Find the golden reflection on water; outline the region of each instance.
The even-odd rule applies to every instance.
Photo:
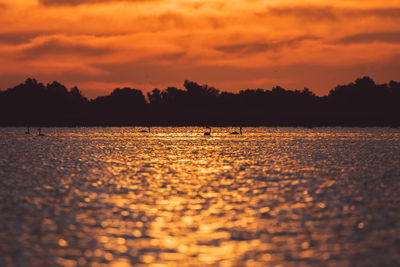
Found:
[[[395,263],[400,257],[395,252],[399,247],[400,226],[399,193],[394,189],[399,187],[400,167],[400,132],[396,129],[335,129],[245,128],[243,136],[229,136],[230,129],[216,127],[210,137],[203,136],[203,128],[153,128],[151,133],[138,133],[137,128],[104,128],[48,129],[45,138],[20,136],[18,128],[1,130],[0,176],[5,177],[0,184],[1,199],[0,248],[2,265],[21,265],[25,262],[39,266],[132,266],[267,266],[330,265],[334,266],[370,263]]]

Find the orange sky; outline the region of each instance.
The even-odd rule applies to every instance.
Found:
[[[295,0],[232,0],[228,1],[214,0],[0,0],[0,88],[4,89],[22,82],[29,76],[46,83],[56,80],[70,87],[76,85],[89,97],[106,94],[117,87],[128,86],[146,91],[156,87],[163,89],[169,86],[183,87],[183,81],[187,79],[211,85],[223,90],[237,91],[248,87],[269,89],[276,85],[291,89],[307,87],[318,94],[325,94],[336,85],[350,82],[359,76],[369,75],[378,82],[400,79],[400,0],[326,0],[303,1]]]

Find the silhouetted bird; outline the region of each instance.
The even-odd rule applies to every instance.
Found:
[[[31,128],[27,127],[27,132],[26,130],[25,134],[30,134],[30,129]]]
[[[242,127],[240,127],[240,132],[236,132],[236,131],[229,133],[232,135],[238,135],[238,134],[242,135]]]
[[[206,136],[210,136],[211,134],[211,127],[205,127],[210,130],[208,131],[210,132],[205,132],[204,135]]]
[[[45,135],[41,133],[41,128],[38,128],[38,136],[45,136]]]
[[[138,132],[145,133],[149,132],[150,134],[151,130],[151,127],[148,127],[148,130],[141,130]]]

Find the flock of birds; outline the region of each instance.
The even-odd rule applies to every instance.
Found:
[[[229,134],[234,135],[240,135],[238,134],[242,135],[242,127],[240,127],[240,131],[238,131],[240,132],[234,131]],[[211,134],[211,127],[206,127],[209,131],[204,133],[205,136],[210,136]]]
[[[234,131],[229,134],[234,135],[242,135],[242,128],[241,126],[239,132],[235,131]],[[145,133],[151,133],[151,127],[148,127],[148,130],[143,129],[138,132]],[[206,127],[209,131],[204,133],[205,136],[210,136],[211,134],[211,127]],[[46,136],[41,132],[41,128],[38,128],[38,136]],[[30,134],[30,129],[28,126],[25,134]]]
[[[38,128],[38,136],[46,136],[41,132],[41,128]],[[28,126],[27,129],[25,133],[26,134],[30,134],[30,129]]]
[[[234,131],[229,134],[233,135],[242,135],[242,127],[240,127],[239,132],[235,131]],[[208,132],[204,132],[205,137],[206,136],[210,136],[211,134],[211,127],[204,127],[208,129]],[[139,131],[139,132],[144,133],[151,133],[151,127],[148,127],[148,130],[144,130],[144,129]]]

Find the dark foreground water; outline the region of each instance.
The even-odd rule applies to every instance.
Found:
[[[204,128],[153,128],[151,133],[139,133],[140,128],[44,128],[46,136],[26,135],[23,128],[0,128],[0,266],[128,266],[132,265],[157,266],[400,266],[400,129],[380,128],[245,128],[242,136],[228,135],[235,129],[215,128],[210,137],[203,136]]]

